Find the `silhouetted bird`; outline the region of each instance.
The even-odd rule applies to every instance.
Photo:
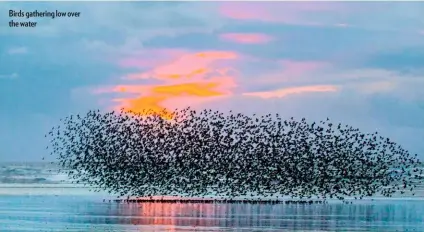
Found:
[[[203,196],[212,194],[232,198],[238,196],[256,196],[260,199],[278,194],[301,198],[317,197],[343,199],[347,196],[354,196],[360,199],[378,194],[389,197],[396,192],[413,191],[414,186],[423,181],[421,162],[395,143],[374,133],[365,135],[357,129],[339,124],[335,128],[328,118],[320,123],[308,123],[303,117],[299,122],[292,118],[285,120],[278,115],[250,116],[239,113],[226,114],[211,110],[195,111],[188,108],[170,113],[149,111],[137,113],[127,111],[102,113],[98,110],[89,112],[85,115],[69,116],[62,120],[63,124],[52,129],[46,136],[51,137],[52,154],[56,154],[62,171],[67,173],[74,180],[94,187],[95,191],[104,190],[122,196],[153,196],[158,195]]]

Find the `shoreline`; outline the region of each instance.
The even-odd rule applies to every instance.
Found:
[[[113,201],[117,203],[160,203],[183,204],[190,204],[194,203],[209,204],[327,204],[329,201],[319,200],[265,200],[243,199],[114,199]]]

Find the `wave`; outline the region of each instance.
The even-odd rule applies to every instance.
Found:
[[[46,163],[0,163],[0,184],[50,184],[71,183],[71,179],[70,181],[65,174],[58,173],[59,168],[56,164]]]

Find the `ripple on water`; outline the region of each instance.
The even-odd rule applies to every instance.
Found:
[[[293,231],[418,231],[424,231],[424,201],[366,201],[359,204],[346,205],[342,204],[314,205],[259,205],[237,204],[187,204],[147,203],[133,204],[103,203],[101,198],[90,196],[1,196],[0,201],[5,202],[0,205],[0,231],[4,232],[35,231],[116,231],[120,232],[135,231]]]

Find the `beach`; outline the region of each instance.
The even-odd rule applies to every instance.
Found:
[[[4,183],[0,183],[0,232],[40,231],[114,231],[118,232],[135,231],[312,231],[424,231],[424,201],[422,197],[404,197],[367,199],[346,204],[336,201],[325,204],[256,204],[202,203],[151,203],[147,202],[133,203],[115,202],[116,197],[103,192],[97,193],[91,192],[85,186],[72,184],[69,180],[53,171],[54,166],[50,166],[42,164],[5,164],[0,166]]]

